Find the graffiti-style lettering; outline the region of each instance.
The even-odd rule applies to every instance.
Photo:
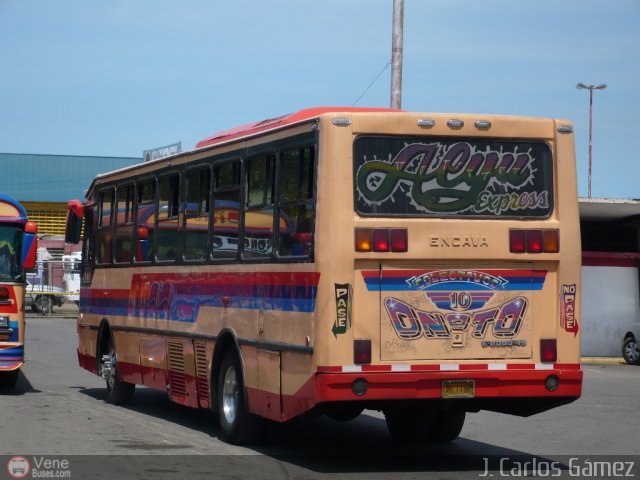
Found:
[[[449,144],[436,142],[429,144],[412,143],[407,145],[390,161],[375,159],[364,161],[357,170],[356,179],[358,193],[366,203],[379,205],[390,200],[399,188],[405,191],[412,205],[417,211],[426,213],[487,212],[499,215],[504,212],[540,208],[548,205],[548,192],[530,192],[499,194],[491,192],[507,191],[521,188],[528,184],[533,185],[535,159],[530,152],[506,152],[479,147],[466,142]]]
[[[525,297],[517,297],[496,308],[470,313],[459,313],[443,314],[439,312],[427,312],[416,309],[401,300],[391,297],[387,297],[384,302],[385,306],[393,327],[399,337],[404,340],[414,340],[421,337],[432,339],[446,339],[451,338],[452,332],[461,333],[471,329],[471,335],[475,338],[484,338],[491,323],[493,325],[492,335],[499,338],[512,338],[518,335],[524,320],[528,304]]]

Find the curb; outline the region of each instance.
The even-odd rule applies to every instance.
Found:
[[[586,364],[604,365],[621,364],[627,364],[622,357],[581,357],[581,363]]]

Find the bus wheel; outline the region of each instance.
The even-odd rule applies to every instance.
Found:
[[[47,296],[39,296],[35,298],[35,307],[38,312],[42,314],[47,314],[52,311],[53,303],[51,299]]]
[[[429,441],[429,434],[434,418],[434,413],[430,410],[424,410],[414,406],[398,405],[384,410],[387,427],[392,437],[397,441],[404,443],[423,443]]]
[[[16,386],[19,376],[19,369],[0,373],[0,388],[6,389],[13,388]]]
[[[365,408],[355,402],[350,403],[342,404],[332,406],[327,409],[326,414],[328,416],[334,420],[343,422],[350,421],[356,418],[361,414],[364,409]]]
[[[219,420],[222,437],[231,444],[251,444],[259,441],[264,431],[264,419],[248,412],[245,402],[243,380],[239,361],[236,355],[228,351],[226,352],[222,361],[217,384],[217,394],[219,414]]]
[[[442,411],[437,413],[429,429],[428,440],[433,443],[448,443],[458,438],[464,424],[466,415],[466,411]]]
[[[133,397],[135,389],[135,384],[126,382],[121,379],[118,369],[114,338],[112,336],[108,348],[108,354],[103,356],[101,360],[101,371],[102,377],[106,380],[107,394],[107,402],[118,405],[127,404]]]

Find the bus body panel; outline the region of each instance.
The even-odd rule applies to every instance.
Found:
[[[399,112],[340,112],[324,112],[303,124],[224,142],[169,159],[97,177],[89,194],[95,203],[101,189],[148,177],[157,170],[182,172],[181,190],[185,173],[213,157],[223,162],[278,148],[311,131],[317,137],[312,261],[247,261],[232,263],[98,266],[81,291],[78,356],[82,367],[99,374],[99,327],[105,320],[114,333],[124,380],[166,390],[174,401],[191,406],[214,408],[220,349],[234,347],[239,352],[248,410],[275,421],[285,421],[311,409],[356,402],[371,408],[382,408],[390,402],[412,400],[464,402],[465,410],[489,409],[527,415],[574,400],[580,396],[582,373],[579,366],[580,304],[580,250],[573,135],[556,133],[561,121],[479,115],[423,114]],[[448,147],[467,143],[477,154],[480,145],[536,143],[550,158],[546,211],[535,215],[498,218],[494,215],[377,215],[359,213],[355,141],[372,136],[417,139],[427,146],[436,141]],[[358,228],[407,229],[408,252],[355,252],[353,231]],[[558,231],[560,252],[511,254],[509,250],[510,229]],[[275,209],[244,212],[246,219],[259,219],[266,232]],[[558,350],[554,359],[542,358],[541,341],[554,340]],[[355,344],[362,341],[370,346],[371,356],[364,363],[356,356]],[[282,213],[276,231],[283,236],[293,224]],[[464,127],[453,129],[446,124],[452,118],[464,120]],[[474,127],[477,120],[491,121],[491,130]],[[461,385],[473,388],[457,398],[455,388]],[[420,126],[422,118],[434,119],[434,127]],[[354,384],[366,382],[366,393],[356,392]],[[560,381],[554,391],[548,387],[551,376]],[[144,224],[152,229],[157,219],[152,214]],[[205,232],[207,222],[192,222]],[[497,178],[504,174],[493,168],[489,172]]]

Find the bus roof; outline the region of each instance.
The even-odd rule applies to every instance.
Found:
[[[7,195],[0,193],[0,221],[9,221],[23,223],[27,223],[27,213],[23,206],[13,198]]]
[[[402,110],[387,108],[363,107],[325,107],[308,108],[292,113],[273,118],[251,123],[238,127],[218,132],[204,139],[197,143],[196,148],[202,148],[218,144],[224,142],[277,128],[312,119],[322,114],[328,113],[353,112],[398,112]]]

